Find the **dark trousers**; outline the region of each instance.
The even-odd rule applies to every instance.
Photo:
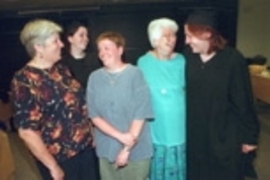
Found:
[[[73,157],[69,159],[59,163],[60,168],[61,167],[64,172],[65,176],[64,180],[99,180],[99,167],[97,158],[95,154],[94,149],[90,148],[87,148],[87,149],[81,152]],[[52,178],[49,171],[41,162],[37,161],[37,166],[40,172],[43,179],[44,180],[51,180]]]

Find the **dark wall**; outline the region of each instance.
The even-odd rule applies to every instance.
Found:
[[[1,41],[0,46],[1,51],[0,72],[0,88],[8,88],[9,84],[14,72],[23,66],[27,62],[29,58],[19,41],[19,34],[24,24],[30,20],[37,18],[45,18],[50,19],[60,24],[65,28],[71,21],[82,21],[89,27],[90,35],[90,50],[95,51],[95,46],[94,42],[96,37],[102,32],[109,30],[121,32],[125,37],[127,42],[126,53],[126,57],[127,61],[135,64],[138,57],[145,53],[150,47],[147,36],[147,26],[150,21],[156,18],[163,17],[168,17],[174,19],[179,25],[178,40],[176,50],[180,52],[184,44],[184,38],[182,25],[189,12],[195,9],[201,8],[214,9],[219,12],[220,25],[220,29],[222,33],[229,41],[231,45],[235,46],[236,32],[237,9],[235,1],[228,1],[225,7],[219,2],[213,0],[212,3],[206,3],[202,4],[196,3],[185,3],[178,1],[167,3],[147,3],[107,5],[91,7],[87,7],[65,10],[58,9],[56,10],[48,9],[48,11],[37,11],[33,10],[29,11],[19,12],[10,11],[5,13],[5,16],[0,16],[0,37]]]

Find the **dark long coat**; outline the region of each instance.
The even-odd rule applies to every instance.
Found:
[[[255,111],[253,105],[253,101],[248,70],[245,60],[241,54],[233,48],[226,47],[222,50],[218,51],[216,55],[209,61],[205,63],[202,62],[199,55],[194,53],[188,48],[184,51],[187,61],[186,71],[187,93],[187,180],[239,180],[241,171],[241,146],[243,143],[250,144],[257,144],[258,130],[258,123]]]

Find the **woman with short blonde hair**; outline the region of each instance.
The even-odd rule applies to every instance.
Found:
[[[57,62],[61,59],[61,50],[63,46],[59,33],[63,30],[59,25],[49,20],[44,19],[32,20],[26,24],[21,32],[21,42],[25,47],[31,58],[24,67],[15,73],[12,82],[12,98],[14,102],[14,123],[18,130],[19,135],[24,141],[36,160],[37,165],[44,180],[87,180],[89,177],[94,178],[88,169],[95,168],[91,160],[94,152],[91,149],[92,136],[91,135],[90,122],[87,116],[84,92],[79,84],[71,75],[68,68]]]
[[[48,38],[55,33],[61,33],[62,31],[62,27],[55,23],[51,21],[43,19],[36,19],[38,20],[34,20],[26,24],[20,34],[20,38],[21,42],[25,47],[28,53],[31,57],[35,56],[36,51],[34,47],[34,45],[39,44],[41,45],[45,43],[43,42]]]

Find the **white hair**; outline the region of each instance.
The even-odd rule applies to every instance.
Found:
[[[169,28],[176,32],[178,31],[178,27],[177,23],[173,20],[168,18],[160,18],[151,21],[148,26],[148,37],[152,47],[154,48],[155,46],[154,41],[159,39],[162,35],[163,29],[165,28]]]

